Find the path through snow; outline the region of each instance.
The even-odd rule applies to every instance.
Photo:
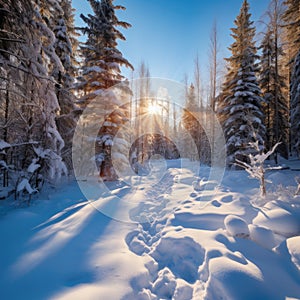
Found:
[[[288,170],[270,173],[268,177],[274,181],[282,183],[283,187],[269,187],[269,197],[263,201],[257,197],[259,191],[256,182],[249,180],[244,171],[227,172],[221,185],[213,189],[206,189],[208,168],[202,169],[201,178],[195,177],[194,172],[186,168],[174,168],[174,162],[172,168],[166,169],[159,181],[142,180],[138,185],[131,186],[125,183],[108,183],[108,190],[99,198],[87,202],[75,183],[69,185],[52,194],[49,199],[36,201],[31,207],[16,209],[0,216],[1,253],[0,258],[0,282],[1,298],[9,300],[20,299],[105,299],[120,300],[169,299],[179,300],[202,299],[210,300],[221,299],[235,300],[246,299],[265,299],[280,300],[300,297],[300,198],[292,195],[296,188],[292,177],[296,173]],[[112,215],[115,219],[103,215],[103,211]]]

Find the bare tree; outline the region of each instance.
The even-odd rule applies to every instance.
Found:
[[[213,112],[215,112],[216,106],[216,98],[218,90],[217,82],[218,78],[218,65],[219,45],[218,40],[217,25],[215,21],[214,23],[211,32],[210,39],[210,43],[209,64],[210,80],[209,89],[209,104]]]
[[[137,94],[138,92],[139,101],[136,101],[136,122],[137,122],[135,127],[137,131],[137,136],[140,137],[140,141],[137,145],[137,157],[140,162],[143,163],[145,159],[145,152],[146,150],[144,146],[144,140],[143,136],[141,120],[147,112],[149,104],[150,98],[150,72],[148,67],[143,60],[138,67],[138,75],[139,79],[138,89]]]
[[[219,80],[220,82],[219,69],[219,47],[218,38],[217,25],[214,21],[210,36],[209,69],[210,78],[209,85],[209,101],[210,113],[214,114],[216,111],[216,107],[217,97],[219,90],[220,85]],[[211,129],[211,151],[215,154],[215,124],[214,120],[215,120],[214,116],[208,115],[209,126]]]
[[[199,59],[199,55],[197,54],[194,60],[194,83],[196,98],[197,103],[200,108],[201,111],[203,107],[202,90],[201,75],[201,71]]]
[[[266,182],[265,175],[266,171],[271,170],[277,168],[267,167],[267,169],[264,165],[265,160],[271,155],[272,155],[280,143],[276,143],[272,148],[272,149],[265,153],[264,153],[259,145],[258,139],[256,142],[253,142],[249,143],[249,147],[253,148],[257,153],[253,155],[254,154],[249,154],[249,163],[238,160],[236,160],[236,164],[241,167],[245,169],[245,170],[249,175],[249,177],[255,179],[259,180],[260,184],[261,197],[265,197],[266,195]]]

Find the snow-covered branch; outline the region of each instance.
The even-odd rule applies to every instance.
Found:
[[[264,165],[265,160],[271,155],[273,154],[280,143],[276,143],[267,153],[262,152],[260,149],[258,141],[249,144],[250,147],[253,148],[258,152],[254,155],[250,154],[248,155],[249,161],[250,162],[244,162],[237,159],[236,160],[236,165],[237,165],[243,168],[248,173],[250,178],[257,179],[260,181],[261,196],[265,196],[266,194],[266,187],[265,172],[269,170],[274,169],[273,167],[267,167],[267,169]]]

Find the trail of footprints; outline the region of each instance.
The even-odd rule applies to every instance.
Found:
[[[175,299],[192,299],[193,289],[189,284],[194,283],[197,279],[197,272],[198,268],[203,262],[205,254],[203,249],[189,237],[179,239],[162,237],[163,230],[168,220],[168,217],[174,208],[168,199],[168,194],[172,193],[172,187],[177,177],[168,172],[153,188],[146,193],[145,201],[139,204],[139,206],[131,211],[131,218],[135,221],[139,222],[138,227],[127,235],[126,242],[130,250],[136,254],[142,256],[146,255],[149,260],[145,265],[149,274],[144,274],[132,280],[131,284],[133,291],[121,300]],[[179,278],[183,279],[185,284],[178,288],[175,278]],[[185,249],[178,254],[176,248]]]
[[[131,251],[139,255],[149,252],[151,247],[161,236],[161,231],[167,220],[168,211],[167,210],[167,204],[169,201],[166,196],[166,195],[171,193],[173,182],[173,176],[169,174],[166,174],[159,183],[153,186],[152,190],[146,192],[145,197],[145,201],[139,204],[139,206],[131,211],[131,219],[138,222],[138,228],[134,231],[128,234],[126,241]]]

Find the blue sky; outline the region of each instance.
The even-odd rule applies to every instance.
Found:
[[[194,59],[198,52],[200,61],[202,78],[206,82],[207,75],[210,32],[214,22],[216,20],[218,30],[220,49],[220,56],[227,57],[231,54],[226,49],[233,41],[230,35],[230,28],[234,26],[233,23],[240,10],[243,0],[189,0],[185,1],[171,0],[115,0],[114,4],[119,4],[126,7],[126,11],[121,11],[117,13],[120,20],[129,22],[133,27],[123,31],[127,41],[125,42],[119,41],[119,48],[127,59],[136,67],[143,59],[150,68],[151,77],[161,77],[175,80],[182,81],[186,72],[191,81],[193,75]],[[258,21],[264,13],[270,0],[249,0],[253,21]],[[82,0],[73,0],[73,4],[79,13],[87,14],[90,10],[88,1]],[[129,72],[125,70],[124,75],[129,76]],[[80,18],[76,18],[77,25],[80,21]]]

